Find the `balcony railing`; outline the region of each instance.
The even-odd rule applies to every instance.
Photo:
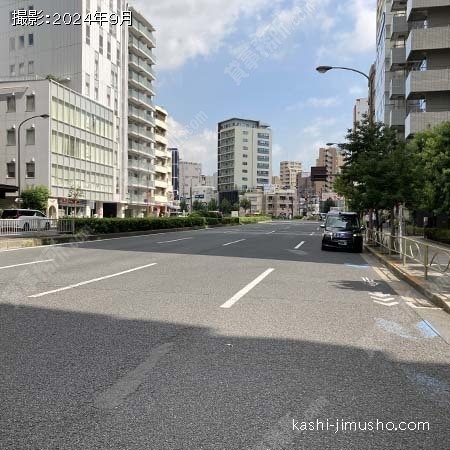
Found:
[[[129,116],[133,116],[143,121],[152,125],[155,125],[155,120],[150,113],[146,110],[139,109],[130,105],[128,107],[128,114]]]
[[[128,125],[128,132],[131,133],[138,135],[143,138],[150,141],[155,141],[155,134],[147,130],[145,126],[140,126],[130,123]]]
[[[137,70],[141,70],[147,73],[151,78],[155,79],[156,75],[151,64],[146,60],[134,54],[129,54],[129,63],[134,65],[135,66]]]
[[[129,46],[133,47],[139,50],[142,55],[152,61],[153,64],[157,63],[156,62],[151,48],[149,48],[147,44],[143,42],[139,41],[139,40],[132,36],[130,36],[129,39]]]
[[[424,29],[412,29],[406,42],[406,58],[413,61],[417,53],[422,54],[427,51],[448,49],[450,41],[450,26],[443,27],[436,27]]]
[[[139,22],[135,20],[133,20],[132,28],[139,31],[148,41],[153,48],[156,47],[156,42],[155,37],[152,31],[150,30],[145,26]]]
[[[152,164],[145,161],[128,160],[128,168],[131,170],[146,172],[151,173],[155,173],[155,166]]]
[[[131,100],[139,103],[147,107],[152,110],[154,110],[155,106],[152,100],[152,97],[146,94],[144,94],[134,89],[130,88],[128,90],[128,95]]]
[[[444,122],[450,121],[450,111],[438,111],[432,112],[412,110],[406,118],[405,123],[405,136],[409,137],[415,134],[426,130],[434,127]]]
[[[154,189],[155,187],[155,182],[152,180],[146,180],[145,178],[135,177],[130,177],[129,175],[128,180],[128,186],[145,189]]]
[[[154,92],[154,88],[151,82],[144,76],[140,75],[135,72],[131,70],[129,72],[129,80],[131,80],[147,89],[152,92],[153,96],[155,94]]]
[[[450,67],[448,68],[434,70],[434,69],[422,71],[411,71],[406,81],[406,95],[409,99],[415,97],[422,98],[424,93],[433,92],[450,91]]]

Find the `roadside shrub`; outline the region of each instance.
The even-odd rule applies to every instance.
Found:
[[[270,218],[272,217],[264,216],[255,216],[253,217],[245,217],[241,218],[240,222],[243,224],[249,224],[267,221],[272,219]]]
[[[205,219],[201,217],[189,217],[150,218],[77,218],[73,219],[75,223],[75,232],[77,233],[83,230],[89,229],[92,234],[106,234],[156,230],[163,229],[170,229],[192,227],[201,227],[205,226]]]
[[[431,229],[425,228],[425,237],[428,239],[439,242],[447,244],[450,244],[450,229]]]

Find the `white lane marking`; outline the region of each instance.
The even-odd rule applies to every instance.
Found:
[[[384,303],[376,300],[373,302],[384,306],[390,307],[398,305],[398,302]]]
[[[151,264],[145,265],[117,273],[97,278],[82,282],[71,285],[65,287],[52,290],[29,296],[29,298],[37,298],[45,296],[51,294],[76,288],[82,286],[119,276],[148,268],[157,265],[157,263],[153,263]]]
[[[94,406],[99,409],[110,410],[117,407],[126,400],[126,398],[138,389],[140,385],[148,379],[149,375],[161,359],[171,351],[173,347],[173,343],[166,343],[157,347],[151,352],[149,357],[137,367],[119,380],[112,386],[95,397]]]
[[[235,244],[241,242],[246,241],[246,239],[243,239],[235,241],[229,243],[223,244],[223,246],[227,246]]]
[[[185,238],[172,240],[167,241],[157,242],[157,244],[161,244],[177,242],[186,240],[190,240],[194,238],[190,237],[189,238]]]
[[[295,249],[299,249],[301,247],[305,244],[305,241],[303,241],[299,243],[295,248]]]
[[[310,235],[310,236],[314,236],[315,234],[313,231]]]
[[[230,308],[243,297],[261,282],[276,269],[270,268],[263,273],[236,294],[221,306],[221,308],[228,309]]]
[[[44,260],[31,262],[18,264],[6,266],[0,267],[0,270],[12,268],[24,266],[38,264],[42,263],[53,262],[54,260],[55,259],[51,259],[47,260]]]
[[[276,230],[275,230],[273,231],[272,231],[268,233],[265,233],[268,235],[276,233]]]

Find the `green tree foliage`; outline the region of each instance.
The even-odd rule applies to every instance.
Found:
[[[199,200],[195,200],[192,205],[193,211],[197,211],[201,212],[206,210],[206,206],[201,202]]]
[[[208,204],[207,208],[209,212],[210,211],[217,211],[219,210],[219,206],[217,200],[214,198],[212,198]]]
[[[232,210],[232,206],[230,202],[225,198],[221,201],[220,206],[220,211],[224,214],[230,214]]]
[[[346,161],[342,170],[342,174],[337,177],[334,187],[337,193],[345,197],[349,203],[350,209],[358,211],[369,210],[392,209],[397,205],[402,204],[412,209],[417,205],[419,173],[417,154],[414,148],[397,138],[396,132],[380,123],[372,124],[366,119],[356,126],[355,131],[349,130],[345,149],[347,153]]]
[[[24,208],[38,210],[45,213],[48,205],[48,199],[50,195],[49,189],[45,186],[37,186],[24,190],[21,195],[23,201],[22,205]]]
[[[242,198],[240,202],[240,206],[243,210],[244,208],[245,213],[249,210],[251,209],[251,201],[247,198]]]
[[[410,145],[413,150],[418,156],[418,164],[421,168],[420,179],[422,185],[421,194],[419,201],[419,206],[426,210],[437,214],[441,213],[450,214],[450,122],[446,122],[432,130],[420,133],[415,136]]]
[[[183,211],[188,211],[188,206],[186,200],[185,201],[184,199],[180,201],[180,210]]]

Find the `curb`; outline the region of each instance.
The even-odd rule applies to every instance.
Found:
[[[446,312],[450,314],[450,302],[448,301],[442,296],[433,292],[427,287],[423,281],[416,277],[409,274],[403,270],[396,264],[388,260],[381,254],[369,246],[365,245],[365,249],[380,261],[395,275],[402,280],[406,282],[421,293],[434,304]]]

